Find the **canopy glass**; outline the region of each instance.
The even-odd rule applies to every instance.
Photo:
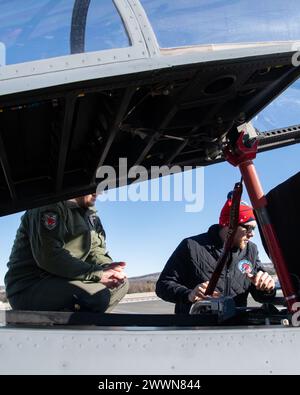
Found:
[[[0,65],[8,65],[78,53],[117,48],[129,47],[130,43],[122,21],[112,0],[97,0],[85,1],[63,0],[8,0],[0,0]]]
[[[280,0],[207,0],[162,0],[140,0],[146,11],[161,47],[174,47],[207,44],[238,43],[251,42],[300,40],[300,9],[298,0],[291,0],[284,2]]]

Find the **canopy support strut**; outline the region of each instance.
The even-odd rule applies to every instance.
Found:
[[[297,295],[288,270],[274,227],[271,222],[270,218],[267,211],[267,200],[262,188],[259,178],[252,160],[256,158],[258,143],[257,139],[245,141],[246,134],[243,130],[239,135],[236,141],[232,145],[232,142],[227,145],[224,150],[224,154],[227,161],[234,166],[238,166],[242,176],[252,205],[255,210],[258,220],[268,248],[270,256],[278,276],[286,302],[289,312],[296,311],[293,308],[294,303],[300,301]]]

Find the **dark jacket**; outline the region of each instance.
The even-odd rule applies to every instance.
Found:
[[[175,313],[188,313],[191,305],[188,299],[189,293],[199,284],[210,280],[212,274],[216,266],[217,260],[222,252],[223,244],[219,235],[220,225],[213,225],[206,233],[184,239],[173,253],[167,262],[156,284],[156,293],[162,299],[176,304],[175,309]],[[247,305],[247,298],[249,291],[255,299],[260,302],[270,301],[274,296],[275,292],[269,294],[257,290],[244,273],[240,270],[241,262],[251,262],[253,267],[252,273],[255,274],[260,270],[264,271],[260,264],[257,247],[254,243],[248,241],[247,248],[233,252],[232,259],[228,274],[229,282],[230,296],[234,297],[235,302],[238,307]],[[223,293],[225,285],[225,274],[226,268],[224,268],[217,285],[216,290]]]
[[[74,201],[66,201],[51,205],[26,211],[21,220],[21,224],[18,230],[9,260],[7,273],[5,277],[6,292],[9,297],[34,284],[45,276],[52,275],[72,280],[91,281],[96,282],[100,281],[103,270],[103,264],[111,263],[112,261],[106,251],[105,238],[105,232],[94,208],[82,209]]]

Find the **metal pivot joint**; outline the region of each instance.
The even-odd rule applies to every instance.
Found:
[[[258,146],[258,142],[256,139],[253,143],[250,139],[245,142],[246,135],[244,131],[240,133],[238,138],[234,144],[226,145],[223,151],[226,160],[232,165],[236,167],[245,162],[250,161],[256,158],[257,150]]]

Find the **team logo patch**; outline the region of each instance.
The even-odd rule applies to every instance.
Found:
[[[43,224],[48,230],[52,230],[57,226],[58,222],[58,217],[56,213],[48,212],[43,214],[42,219]]]
[[[252,262],[246,259],[244,259],[238,262],[238,267],[240,271],[244,274],[250,274],[253,270],[253,266]]]

